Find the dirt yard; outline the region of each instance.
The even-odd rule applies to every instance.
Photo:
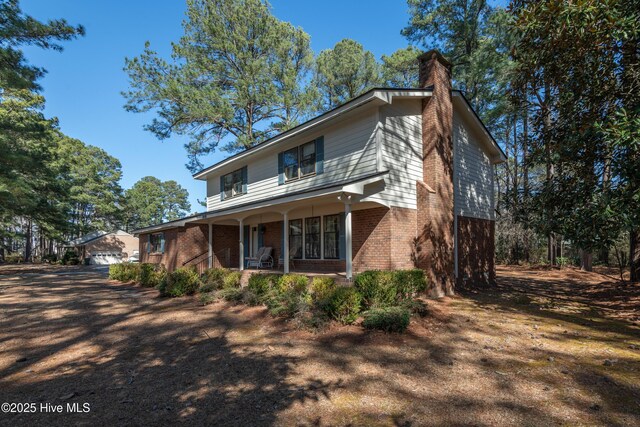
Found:
[[[195,298],[160,299],[156,291],[107,281],[105,269],[12,267],[0,267],[0,402],[36,403],[36,413],[0,414],[1,425],[152,425],[181,423],[199,425],[537,425],[640,425],[640,289],[618,285],[612,277],[576,271],[533,271],[499,268],[499,287],[430,302],[431,316],[413,321],[406,335],[365,332],[360,326],[335,327],[318,334],[293,330],[290,323],[270,318],[263,309],[217,303],[202,308]],[[89,404],[90,412],[68,413],[66,403]],[[63,414],[41,412],[40,404],[63,405]]]

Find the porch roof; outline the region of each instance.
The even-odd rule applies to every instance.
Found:
[[[132,234],[136,235],[185,226],[188,223],[207,223],[213,220],[240,219],[266,211],[274,211],[283,212],[308,203],[314,200],[323,201],[330,201],[332,197],[344,194],[350,196],[364,195],[366,186],[376,183],[383,182],[389,171],[383,171],[340,182],[289,193],[284,196],[277,196],[213,211],[204,212],[168,222],[134,230]]]

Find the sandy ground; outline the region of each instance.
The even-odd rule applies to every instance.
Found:
[[[0,425],[158,425],[182,423],[188,425],[532,425],[640,425],[640,289],[619,285],[609,277],[570,270],[560,272],[499,268],[499,287],[430,302],[431,315],[414,321],[404,336],[365,331],[358,326],[334,326],[321,333],[300,332],[284,321],[270,318],[263,309],[217,303],[202,308],[195,298],[161,299],[154,290],[107,281],[105,269],[22,266],[18,268],[0,266],[0,402],[35,403],[36,413],[0,413]],[[89,405],[89,413],[68,412],[67,404]],[[43,412],[43,404],[63,405],[63,414]]]

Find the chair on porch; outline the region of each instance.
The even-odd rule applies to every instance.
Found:
[[[273,268],[273,259],[272,255],[273,247],[260,247],[254,257],[247,258],[247,268],[253,268],[251,267],[260,268]]]
[[[295,266],[294,259],[292,254],[290,254],[289,261],[289,266],[290,270],[295,270]],[[278,261],[278,268],[283,268],[284,266],[284,259],[283,254],[281,254]]]

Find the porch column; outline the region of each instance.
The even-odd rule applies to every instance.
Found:
[[[213,231],[212,224],[211,221],[208,225],[208,268],[212,268],[213,266]]]
[[[243,219],[239,219],[239,260],[240,258],[239,266],[239,270],[242,271],[244,270],[244,228]]]
[[[283,240],[284,244],[284,248],[282,248],[283,252],[283,260],[284,272],[285,274],[289,273],[289,228],[288,212],[284,212],[283,214],[284,228],[283,226],[284,238]]]
[[[352,223],[351,206],[350,202],[345,202],[345,244],[346,272],[346,276],[348,280],[352,280]]]

